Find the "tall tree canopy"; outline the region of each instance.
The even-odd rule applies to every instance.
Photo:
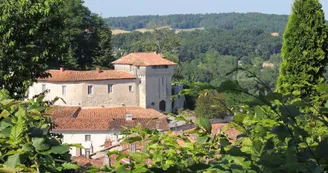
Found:
[[[317,95],[316,94],[315,86],[324,82],[324,71],[328,58],[328,38],[327,40],[328,30],[327,25],[324,17],[324,13],[321,5],[318,0],[296,0],[284,35],[284,41],[282,49],[282,56],[283,62],[280,69],[280,75],[277,84],[278,91],[283,94],[288,94],[292,93],[300,97]]]
[[[62,0],[23,0],[19,1],[13,0],[1,0],[0,3],[0,88],[5,88],[13,95],[20,95],[24,94],[26,88],[33,82],[35,78],[44,75],[42,73],[50,64],[58,64],[59,61],[63,61],[63,53],[65,45],[63,34],[62,35],[64,27],[62,22],[64,17],[60,10],[63,6]]]
[[[0,88],[4,88],[8,90],[11,96],[23,97],[28,87],[39,77],[45,77],[48,75],[44,71],[50,68],[57,68],[64,66],[73,69],[89,69],[98,66],[104,68],[111,68],[112,54],[111,35],[111,31],[108,25],[104,23],[103,19],[97,15],[90,12],[88,8],[83,5],[83,1],[79,0],[62,1],[48,0],[24,0],[20,1],[12,0],[0,0]]]
[[[99,66],[105,68],[111,68],[111,62],[113,59],[112,54],[111,35],[111,31],[108,25],[104,23],[103,19],[96,14],[92,13],[88,8],[84,6],[82,0],[70,0],[64,2],[64,8],[60,11],[67,16],[64,21],[66,27],[63,34],[68,38],[69,49],[67,57],[69,57],[69,61],[60,64],[70,68],[79,69],[89,69],[95,66]]]

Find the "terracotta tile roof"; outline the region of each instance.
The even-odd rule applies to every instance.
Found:
[[[106,80],[130,79],[134,79],[137,78],[133,75],[129,73],[121,71],[115,70],[108,70],[96,71],[98,70],[85,71],[61,70],[47,70],[49,71],[45,71],[51,75],[47,78],[38,78],[38,81],[60,82],[83,81]]]
[[[135,120],[129,121],[128,121],[124,119],[115,119],[109,123],[111,124],[109,125],[110,129],[119,130],[121,130],[123,126],[124,127],[129,129],[138,126],[136,125],[140,125],[143,128],[156,129],[160,129],[165,131],[169,130],[169,125],[168,127],[167,119],[165,118],[152,119],[150,118],[136,118]]]
[[[78,165],[83,167],[92,166],[99,168],[100,168],[104,165],[104,161],[105,157],[100,158],[96,159],[88,159],[87,157],[83,156],[80,156],[76,157],[72,157],[72,161],[73,163],[77,163]]]
[[[55,106],[57,107],[52,107],[47,113],[53,116],[51,118],[54,120],[58,118],[71,118],[72,116],[73,115],[78,113],[81,109],[81,107],[77,106]]]
[[[56,110],[54,111],[50,112],[54,118],[55,122],[55,127],[54,131],[78,131],[82,130],[93,131],[121,130],[124,128],[122,127],[131,128],[139,125],[143,128],[157,129],[168,130],[169,128],[166,116],[160,113],[153,109],[146,109],[139,107],[127,107],[105,108],[82,108],[76,107],[58,106],[52,110]],[[126,114],[132,114],[132,120],[126,120]],[[66,111],[69,110],[75,110],[77,111]]]
[[[239,131],[233,128],[230,128],[224,132],[224,134],[226,134],[228,138],[234,141],[238,140],[237,139],[237,137],[240,133]],[[218,134],[219,132],[223,133],[222,131],[222,128],[229,123],[215,123],[217,124],[212,124],[212,134]]]
[[[79,114],[78,118],[83,118],[92,119],[96,118],[107,119],[120,118],[124,118],[125,120],[126,114],[132,114],[134,119],[135,118],[150,118],[155,117],[162,118],[166,118],[166,116],[159,112],[153,109],[146,109],[139,107],[130,106],[132,107],[126,106],[128,107],[123,107],[103,108],[83,108]]]
[[[100,131],[109,130],[109,124],[110,120],[94,119],[74,118],[57,118],[55,121],[55,128],[52,130],[57,131],[62,131],[60,130],[69,131],[77,131],[81,130],[86,131]]]
[[[171,66],[172,65],[176,65],[175,63],[163,58],[159,55],[153,52],[147,52],[143,53],[132,53],[121,58],[111,63],[116,64],[126,64],[138,66],[152,66],[167,65]]]

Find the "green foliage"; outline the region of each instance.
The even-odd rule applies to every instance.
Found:
[[[238,66],[237,64],[254,72],[269,85],[273,88],[275,87],[275,82],[278,76],[278,69],[280,62],[275,60],[279,55],[281,47],[281,37],[274,37],[267,33],[257,29],[242,30],[238,29],[228,30],[211,29],[203,31],[198,31],[175,34],[167,29],[154,31],[157,32],[161,31],[168,34],[157,34],[153,32],[141,33],[135,32],[124,34],[120,34],[113,36],[113,46],[121,51],[115,51],[118,57],[124,54],[137,51],[159,51],[159,47],[155,44],[157,39],[158,35],[162,35],[160,43],[164,42],[164,57],[178,63],[173,78],[174,81],[200,82],[217,86],[219,86],[222,81],[226,80],[237,79],[242,81],[241,84],[253,92],[256,92],[255,83],[252,79],[249,80],[245,74],[236,74],[227,76],[226,74]],[[270,62],[273,57],[274,69],[266,68],[262,69],[262,63],[266,61]],[[177,44],[177,40],[181,40],[181,44]]]
[[[92,169],[92,172],[102,171],[121,172],[126,172],[128,168],[132,172],[204,172],[208,171],[223,172],[230,172],[234,170],[238,170],[244,172],[251,170],[251,164],[248,159],[240,156],[247,156],[235,147],[229,147],[230,143],[224,135],[220,135],[210,136],[211,125],[208,119],[204,118],[199,118],[196,129],[176,135],[170,131],[168,133],[164,134],[156,130],[142,129],[137,127],[128,131],[130,135],[122,142],[134,143],[138,142],[145,147],[142,152],[126,154],[120,154],[120,152],[116,151],[109,152],[108,155],[117,155],[117,162],[124,158],[129,158],[130,162],[131,163],[125,164],[118,162],[112,167],[105,167],[101,169]],[[232,156],[232,152],[241,154],[237,156]],[[140,136],[140,138],[135,138],[135,136]],[[221,152],[221,156],[217,155]]]
[[[306,100],[291,103],[289,100],[291,96],[283,96],[282,94],[271,92],[267,92],[266,94],[260,93],[251,96],[255,98],[253,102],[242,106],[242,110],[235,111],[236,115],[233,117],[233,121],[227,125],[222,130],[223,134],[215,133],[211,135],[212,128],[209,120],[203,117],[199,117],[196,122],[196,128],[176,134],[170,131],[164,134],[156,130],[142,129],[139,127],[126,131],[124,134],[129,136],[122,142],[137,143],[145,147],[140,153],[122,154],[119,151],[107,153],[118,155],[117,162],[124,158],[130,158],[130,164],[124,164],[118,162],[112,167],[106,167],[101,170],[108,171],[124,171],[128,170],[135,171],[150,172],[166,171],[167,172],[284,172],[323,172],[328,171],[328,153],[326,147],[328,139],[328,118],[325,116],[326,108],[313,109],[313,103]],[[249,94],[234,81],[228,81],[223,83],[216,89],[219,91]],[[234,128],[240,132],[236,141],[229,141],[224,133],[231,128]],[[185,116],[177,119],[184,120]],[[321,87],[323,88],[328,87],[327,85]],[[303,111],[304,109],[313,111]]]
[[[248,29],[256,27],[264,30],[267,32],[276,32],[283,33],[288,19],[288,15],[281,15],[253,13],[248,13],[244,14],[240,13],[224,13],[222,14],[181,14],[161,16],[157,15],[149,16],[140,16],[118,17],[114,17],[106,18],[105,21],[112,27],[131,31],[136,29],[143,28],[152,28],[152,26],[162,27],[163,26],[170,26],[174,29],[178,28],[183,29],[204,27],[207,28],[215,28],[226,29],[228,30],[245,28]]]
[[[128,46],[131,47],[129,51],[130,52],[156,52],[164,55],[164,57],[168,57],[168,59],[172,59],[175,62],[179,61],[176,55],[178,52],[180,44],[180,38],[172,31],[166,28],[162,29],[158,29],[154,28],[152,32],[145,33],[145,37],[137,39],[135,41],[130,43],[128,42],[122,43],[125,44],[132,44]]]
[[[48,75],[44,71],[50,68],[59,68],[61,65],[71,69],[89,69],[98,66],[106,69],[111,68],[111,62],[114,58],[112,54],[111,31],[108,25],[104,23],[103,19],[97,15],[90,12],[88,8],[83,5],[83,1],[79,0],[64,1],[46,0],[23,0],[19,1],[13,0],[1,0],[0,6],[0,87],[8,90],[11,96],[20,98],[25,96],[27,88],[39,77],[47,77]]]
[[[286,31],[284,35],[284,43],[282,49],[282,54],[283,62],[281,66],[279,79],[277,83],[277,88],[280,93],[284,94],[288,94],[292,93],[301,98],[306,97],[314,96],[318,94],[315,88],[318,84],[324,83],[325,80],[323,75],[328,59],[328,52],[327,48],[328,42],[327,35],[328,37],[328,27],[324,17],[324,13],[321,5],[318,0],[296,0],[294,4],[291,16],[290,16]]]
[[[29,0],[22,0],[18,1],[14,0],[1,0],[0,3],[0,81],[0,87],[8,90],[11,96],[15,96],[18,97],[24,95],[27,88],[33,81],[34,83],[36,77],[44,76],[47,74],[41,73],[46,70],[49,64],[55,64],[62,60],[65,43],[63,35],[63,23],[64,17],[60,10],[63,6],[62,0],[37,0],[33,1]]]
[[[6,90],[0,90],[0,109],[1,113],[0,120],[0,172],[73,172],[80,167],[71,163],[69,151],[70,145],[61,143],[60,139],[56,136],[50,133],[50,131],[53,125],[49,116],[45,113],[49,108],[48,103],[40,102],[44,96],[40,96],[35,100],[30,100],[26,102],[10,99]]]
[[[69,49],[66,54],[69,58],[68,60],[60,64],[56,64],[52,67],[58,68],[58,65],[63,65],[69,68],[74,69],[88,69],[93,68],[96,66],[104,68],[111,68],[110,62],[114,60],[112,53],[111,36],[111,31],[108,25],[104,23],[103,19],[96,14],[92,13],[88,8],[84,6],[82,0],[72,0],[64,2],[64,8],[60,9],[62,13],[65,14],[65,29],[63,34],[67,39]]]
[[[223,118],[229,113],[226,106],[224,94],[220,94],[214,91],[206,91],[206,93],[202,94],[197,98],[196,102],[195,113],[197,117],[216,118]]]

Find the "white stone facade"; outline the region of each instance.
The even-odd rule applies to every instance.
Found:
[[[29,88],[29,93],[28,97],[31,98],[47,90],[45,100],[52,100],[57,97],[64,99],[59,100],[54,104],[67,108],[70,106],[78,106],[82,108],[99,108],[103,109],[117,107],[125,107],[134,106],[144,108],[150,108],[162,112],[172,112],[172,100],[171,102],[172,89],[171,82],[174,71],[175,64],[165,59],[154,53],[132,53],[114,64],[115,71],[102,71],[107,73],[102,73],[99,68],[91,73],[78,71],[66,71],[62,68],[59,70],[50,70],[56,75],[52,75],[51,79],[40,79]],[[62,122],[68,122],[69,129],[60,128],[54,129],[54,133],[61,133],[63,136],[63,142],[70,144],[81,144],[85,149],[79,149],[72,147],[70,152],[72,156],[87,155],[87,151],[91,154],[100,150],[104,149],[105,140],[109,138],[113,145],[119,144],[122,137],[117,130],[110,129],[97,130],[89,128],[80,128],[76,125],[72,128],[72,123],[66,120]],[[104,122],[108,120],[100,119],[89,127],[99,127],[100,122]],[[78,119],[73,111],[65,118]],[[162,121],[162,125],[166,123],[168,130],[168,126],[165,115],[161,114],[164,118],[165,122]],[[143,117],[151,119],[147,113],[142,112]],[[99,116],[95,109],[94,118]],[[59,124],[60,118],[53,120]],[[86,120],[91,123],[90,117]],[[149,127],[154,129],[159,127]],[[59,112],[60,116],[64,113]],[[74,72],[75,76],[71,76]],[[85,78],[81,77],[85,74]]]
[[[113,146],[114,145],[119,144],[119,140],[124,136],[120,135],[119,136],[119,132],[107,131],[56,131],[57,133],[61,133],[63,136],[63,142],[71,144],[79,144],[83,146],[84,147],[81,151],[80,155],[86,155],[86,151],[89,150],[91,154],[100,150],[104,149],[104,144],[107,137],[111,140]],[[71,147],[70,149],[70,153],[72,156],[76,156],[80,154],[77,153],[77,148],[75,147]],[[90,139],[91,140],[86,140],[86,139]]]
[[[115,70],[118,70],[128,72],[136,76],[136,79],[103,80],[87,81],[61,82],[39,81],[29,88],[29,98],[41,93],[45,89],[49,90],[46,96],[45,100],[51,100],[58,96],[66,102],[60,100],[55,104],[63,106],[100,107],[136,106],[139,106],[145,108],[151,108],[163,112],[171,112],[172,108],[171,96],[172,92],[171,84],[171,80],[174,70],[174,66],[139,66],[139,67],[131,65],[115,65]],[[88,93],[90,88],[91,86],[91,93]]]

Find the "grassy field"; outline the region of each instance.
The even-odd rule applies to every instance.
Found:
[[[119,29],[112,29],[112,34],[114,35],[126,33],[130,33],[132,31],[128,31]]]
[[[143,33],[148,32],[152,32],[153,30],[154,29],[143,28],[139,28],[141,29],[137,29],[133,31],[129,31],[120,29],[112,29],[112,34],[114,35],[128,33],[136,31],[139,32]],[[191,32],[197,30],[205,30],[204,26],[199,28],[195,28],[185,29],[175,29],[175,32],[176,34],[182,32]],[[173,29],[168,26],[165,26],[157,28],[160,29],[169,28],[171,30]]]

